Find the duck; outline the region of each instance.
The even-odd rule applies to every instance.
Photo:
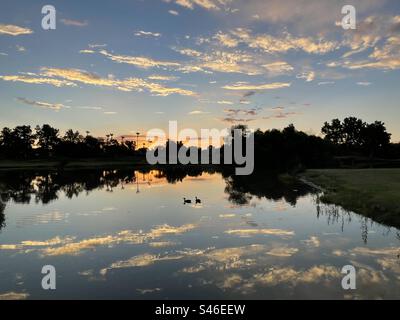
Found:
[[[183,198],[184,202],[184,204],[190,204],[193,202],[189,199]]]
[[[195,200],[196,204],[201,204],[201,200],[199,198],[198,199],[196,195]]]

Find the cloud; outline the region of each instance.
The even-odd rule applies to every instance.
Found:
[[[262,235],[269,235],[290,237],[295,235],[294,231],[278,229],[233,229],[235,230],[231,230],[225,231],[225,233],[233,235],[237,235],[245,237],[249,236]]]
[[[117,55],[112,54],[108,52],[105,50],[101,50],[100,53],[101,54],[105,56],[111,60],[119,63],[123,63],[138,66],[136,67],[147,69],[147,68],[160,67],[178,67],[181,65],[180,64],[176,62],[164,61],[159,61],[151,59],[151,58],[135,56]]]
[[[369,82],[357,82],[356,84],[360,86],[369,86],[373,83]]]
[[[224,112],[228,114],[230,116],[244,115],[245,116],[253,116],[257,115],[260,110],[263,110],[260,108],[253,108],[249,109],[225,109]]]
[[[25,52],[26,50],[26,48],[25,47],[20,45],[16,45],[16,48],[18,52]]]
[[[335,21],[342,20],[341,9],[344,5],[342,1],[336,0],[329,1],[313,0],[248,0],[235,2],[235,6],[240,10],[239,17],[243,23],[248,24],[254,21],[277,25],[277,26],[291,30],[297,30],[302,33],[312,33],[316,34],[330,32],[335,28]],[[355,0],[351,3],[357,8],[357,17],[364,16],[371,12],[377,12],[381,6],[385,5],[385,1],[379,0]]]
[[[315,236],[311,236],[309,239],[301,241],[304,243],[308,246],[318,248],[316,247],[320,247],[320,242],[319,238]]]
[[[239,41],[231,36],[232,35],[222,33],[221,31],[214,36],[214,39],[218,40],[222,45],[230,48],[237,47],[239,43]]]
[[[138,37],[142,36],[149,37],[147,36],[157,37],[161,37],[161,33],[157,33],[145,31],[140,30],[142,31],[138,31],[134,33],[136,37],[137,36],[140,36]]]
[[[89,48],[96,48],[107,47],[107,44],[89,44],[89,46],[88,44]]]
[[[248,119],[242,118],[228,117],[224,117],[226,118],[221,119],[221,121],[233,124],[236,123],[246,123],[251,122],[257,120],[253,118],[246,118]]]
[[[159,262],[165,261],[178,260],[182,259],[186,257],[197,256],[201,256],[208,250],[192,249],[186,249],[184,250],[180,250],[173,254],[154,254],[146,253],[139,255],[133,257],[127,260],[123,260],[112,263],[109,267],[100,270],[100,274],[104,276],[111,270],[129,268],[138,268],[147,267]]]
[[[93,54],[96,52],[93,50],[83,49],[85,50],[80,50],[79,53],[88,54]]]
[[[33,32],[31,29],[14,25],[10,25],[0,24],[0,34],[2,34],[14,36],[24,35],[28,34],[32,34]]]
[[[241,82],[231,85],[227,85],[221,88],[231,90],[268,90],[279,89],[289,87],[291,86],[291,83],[280,83],[282,82],[255,85],[242,82]]]
[[[57,87],[72,86],[76,86],[76,84],[70,81],[61,80],[37,76],[27,75],[8,75],[4,76],[0,76],[0,79],[5,80],[3,81],[20,82],[32,84],[47,84],[52,85]]]
[[[352,70],[367,69],[390,70],[395,70],[400,68],[400,35],[395,31],[399,23],[398,16],[392,17],[384,15],[378,16],[370,16],[360,22],[355,32],[350,33],[346,33],[346,37],[342,45],[349,47],[351,50],[343,55],[341,60],[336,61],[332,61],[326,65],[331,68],[340,67]],[[358,57],[360,53],[367,52],[373,51],[367,57],[363,56],[362,58]],[[355,55],[359,58],[354,58]]]
[[[303,51],[310,54],[322,54],[330,52],[338,48],[339,44],[333,41],[328,41],[321,37],[317,38],[307,37],[293,37],[290,33],[286,32],[279,37],[268,34],[253,34],[251,29],[238,28],[231,31],[231,34],[237,42],[246,44],[251,48],[260,50],[269,53],[285,53],[291,50],[296,51],[302,50]]]
[[[297,79],[303,79],[307,81],[305,82],[312,82],[315,78],[315,72],[313,71],[305,71],[307,72],[303,72],[297,75],[296,76]]]
[[[296,270],[290,267],[278,268],[263,274],[254,274],[254,284],[262,284],[272,286],[274,286],[285,283],[290,285],[295,286],[301,283],[316,283],[322,281],[332,280],[340,278],[340,274],[339,269],[332,266],[327,266],[322,265],[318,266],[314,266],[306,270]]]
[[[41,71],[40,75],[33,74],[12,76],[0,76],[0,78],[6,81],[21,82],[37,84],[51,84],[58,87],[65,86],[77,86],[77,83],[82,83],[87,85],[91,85],[103,87],[111,87],[121,91],[136,91],[141,92],[146,90],[155,95],[160,96],[167,96],[173,94],[177,94],[185,96],[194,96],[197,94],[192,91],[184,89],[171,87],[167,87],[157,83],[149,82],[143,79],[137,78],[127,78],[120,80],[113,77],[103,78],[93,73],[78,69],[71,69],[51,68],[43,67]]]
[[[88,26],[88,22],[87,21],[83,21],[68,19],[60,19],[60,20],[63,24],[67,26],[84,27]]]
[[[151,80],[166,81],[175,81],[179,79],[178,77],[173,76],[157,75],[152,75],[147,78]]]
[[[187,114],[192,115],[198,115],[209,114],[209,112],[207,112],[199,110],[195,110],[190,112]]]
[[[217,101],[217,104],[224,105],[233,105],[234,103],[230,101],[225,100],[224,100]]]
[[[73,109],[90,110],[100,110],[104,109],[102,107],[86,106],[71,106],[60,103],[52,103],[40,101],[30,100],[25,98],[19,97],[15,99],[20,102],[25,104],[42,108],[49,109],[56,111],[58,111],[62,109],[70,109],[75,108]],[[63,215],[62,214],[58,212],[54,212],[50,214],[42,215],[47,219],[48,219],[49,215],[51,216],[60,217]]]
[[[83,70],[75,69],[42,68],[43,74],[50,77],[59,77],[70,81],[83,83],[86,84],[98,86],[112,87],[122,91],[140,91],[147,90],[152,93],[159,96],[167,96],[173,94],[177,94],[187,96],[194,96],[195,92],[186,89],[167,87],[156,83],[148,82],[139,78],[128,78],[120,80],[113,78],[102,78],[95,74]]]
[[[169,10],[168,13],[172,14],[170,15],[178,16],[179,14],[180,13],[174,10]]]
[[[30,249],[38,251],[43,256],[77,255],[78,255],[87,250],[91,250],[101,246],[110,246],[122,243],[135,244],[139,244],[148,243],[165,236],[179,235],[190,231],[196,228],[196,225],[192,224],[181,225],[176,227],[165,224],[157,226],[146,232],[135,232],[128,230],[121,231],[115,234],[104,235],[102,236],[84,239],[77,241],[75,237],[67,237],[63,238],[57,237],[48,240],[40,241],[23,241],[18,244],[10,244],[0,245],[0,250],[21,250]]]
[[[21,293],[13,292],[14,291],[0,294],[0,300],[23,300],[27,299],[30,295],[27,293]]]
[[[202,52],[192,49],[184,48],[186,49],[172,48],[181,54],[194,58],[195,60],[179,69],[180,71],[187,72],[203,72],[208,73],[212,72],[231,73],[240,73],[250,75],[255,75],[262,74],[263,70],[255,64],[254,65],[252,55],[237,50],[231,52],[215,49],[208,52]]]
[[[216,11],[220,10],[232,1],[230,0],[175,0],[174,2],[178,5],[184,7],[184,8],[192,10],[197,6],[207,10],[216,10]]]
[[[58,111],[64,108],[70,108],[70,107],[59,103],[53,104],[55,103],[50,103],[38,101],[29,100],[25,98],[20,98],[20,96],[17,100],[22,103],[30,105],[39,107],[53,110]]]
[[[273,75],[278,75],[285,74],[289,73],[295,69],[291,66],[291,65],[284,61],[277,61],[279,62],[275,62],[262,65],[262,66],[268,70],[268,72],[272,74]]]
[[[275,111],[276,111],[274,115],[263,117],[263,119],[283,119],[287,118],[291,116],[292,116],[300,114],[296,112],[283,112],[278,109],[274,110]]]
[[[193,49],[184,48],[186,49],[184,49],[172,48],[176,51],[183,55],[189,56],[192,57],[198,57],[202,56],[202,53],[198,51]]]
[[[323,82],[319,82],[318,85],[332,85],[336,83],[333,81],[321,81]]]
[[[182,259],[184,257],[181,255],[167,256],[169,255],[163,256],[157,255],[145,253],[146,254],[139,255],[131,258],[127,260],[123,260],[112,263],[109,267],[104,269],[100,270],[100,274],[105,275],[109,270],[118,269],[138,267],[146,267],[155,264],[156,262],[174,260]]]
[[[300,250],[296,248],[283,247],[279,247],[277,248],[273,248],[265,254],[277,257],[290,257],[295,254]]]

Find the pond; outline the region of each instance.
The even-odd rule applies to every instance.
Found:
[[[271,299],[400,299],[400,233],[398,229],[378,224],[362,216],[333,205],[324,205],[319,201],[320,193],[297,181],[283,182],[273,175],[256,175],[252,177],[238,177],[219,171],[186,170],[181,168],[168,170],[107,170],[12,172],[0,172],[0,225],[0,299]],[[41,285],[44,276],[41,272],[44,265],[53,265],[56,271],[56,290],[44,290]],[[342,266],[351,265],[356,269],[356,290],[342,289]],[[191,199],[192,203],[184,203],[183,198]],[[196,196],[202,203],[195,203]]]

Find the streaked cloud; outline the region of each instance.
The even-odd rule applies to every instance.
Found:
[[[276,229],[232,229],[234,230],[229,230],[225,231],[225,233],[233,235],[246,236],[265,235],[284,236],[294,236],[295,232],[290,230]]]
[[[231,2],[231,0],[173,0],[174,3],[187,9],[193,10],[196,6],[207,10],[220,10],[225,6]],[[164,2],[172,2],[168,0]]]
[[[137,67],[147,69],[147,68],[160,67],[179,67],[180,63],[176,62],[164,61],[160,61],[152,59],[147,57],[133,56],[121,55],[117,55],[110,53],[105,50],[101,50],[99,53],[105,56],[111,60],[119,63],[123,63],[127,64],[134,65]]]
[[[152,75],[147,78],[151,80],[166,81],[175,81],[179,79],[179,78],[174,76],[158,75]]]
[[[88,72],[84,70],[74,69],[48,68],[45,67],[41,69],[40,75],[33,74],[12,76],[0,76],[0,79],[7,81],[20,82],[36,84],[51,84],[58,87],[65,86],[77,86],[77,83],[82,83],[87,85],[91,85],[103,87],[111,87],[121,91],[136,91],[141,92],[146,90],[155,95],[162,96],[167,96],[173,94],[177,94],[185,96],[193,96],[197,93],[186,89],[167,87],[157,83],[149,82],[143,79],[137,78],[128,78],[120,80],[113,77],[103,78],[93,73]]]
[[[176,227],[165,224],[157,226],[147,232],[135,232],[128,230],[121,231],[115,234],[105,235],[97,237],[89,238],[76,241],[76,237],[64,237],[66,238],[56,237],[48,240],[40,241],[33,241],[29,240],[23,241],[18,244],[6,244],[0,245],[0,250],[19,250],[22,252],[27,249],[38,251],[41,255],[46,256],[73,255],[78,255],[87,250],[102,246],[110,246],[122,243],[139,244],[154,242],[155,239],[159,239],[165,236],[179,235],[190,231],[198,227],[194,224],[188,224]]]
[[[279,62],[275,62],[262,65],[264,68],[268,70],[268,72],[272,74],[273,75],[287,74],[294,70],[294,69],[291,65],[284,61],[277,61]]]
[[[76,86],[76,84],[70,81],[54,79],[45,77],[43,77],[36,75],[8,75],[4,76],[0,75],[0,79],[5,80],[3,81],[20,82],[31,84],[45,84],[52,85],[56,87],[75,86]]]
[[[22,27],[16,25],[12,25],[0,24],[0,34],[2,34],[14,36],[24,35],[28,34],[32,34],[33,32],[32,30],[28,28]]]
[[[223,100],[219,100],[221,101],[217,101],[217,104],[224,105],[231,105],[235,104],[231,101]]]
[[[58,103],[50,103],[38,101],[29,100],[25,98],[17,98],[18,101],[28,105],[30,105],[53,110],[58,111],[64,108],[69,108],[71,107]]]
[[[170,15],[178,16],[179,14],[180,13],[174,10],[169,10],[168,13],[172,14]]]
[[[142,37],[140,36],[149,37],[161,37],[161,33],[159,33],[147,31],[140,30],[140,31],[135,32],[134,35],[137,36]]]
[[[85,54],[94,54],[95,52],[95,51],[87,49],[83,49],[85,50],[81,50],[78,52]]]
[[[280,82],[264,84],[260,84],[256,85],[257,84],[251,84],[243,82],[239,82],[231,85],[227,85],[222,87],[223,89],[232,90],[272,90],[277,89],[286,88],[291,86],[291,83],[284,83]]]
[[[1,293],[0,296],[0,300],[23,300],[27,299],[30,295],[27,293],[20,293],[12,291],[11,292]]]
[[[62,23],[67,26],[81,27],[85,27],[89,25],[88,21],[80,21],[78,20],[68,19],[62,18],[64,19],[60,19],[61,23]]]
[[[209,114],[209,112],[207,112],[200,110],[195,110],[190,112],[187,114],[192,115],[200,115]]]
[[[313,71],[305,71],[307,72],[303,72],[297,75],[296,76],[297,79],[303,79],[307,82],[310,82],[314,80],[315,78],[315,72]]]
[[[276,247],[278,248],[274,248],[267,252],[265,253],[268,255],[274,256],[277,257],[290,257],[297,253],[300,250],[296,248],[284,247]]]

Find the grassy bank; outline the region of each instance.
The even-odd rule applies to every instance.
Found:
[[[400,225],[400,169],[332,169],[328,170],[309,170],[303,175],[305,179],[324,189],[325,193],[321,199],[324,203],[335,204],[339,205],[346,209],[362,214],[371,218],[378,222],[389,225],[399,227]]]

